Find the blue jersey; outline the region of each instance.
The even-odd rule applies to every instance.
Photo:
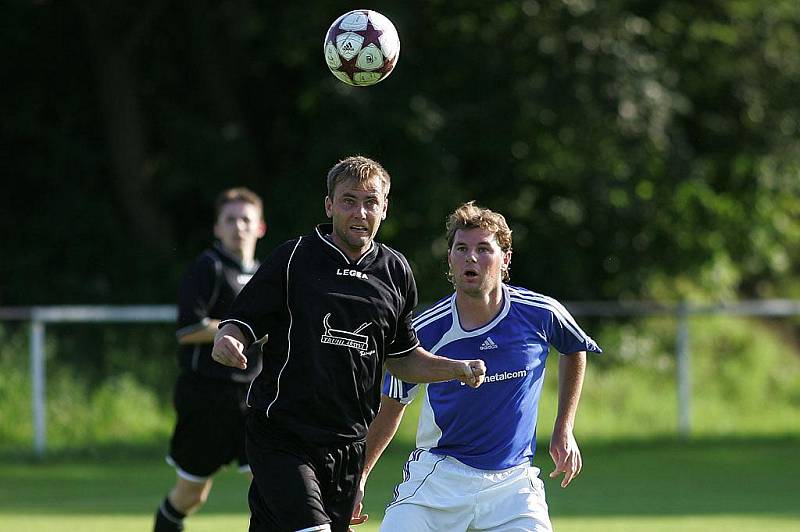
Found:
[[[450,358],[464,360],[480,358],[485,362],[487,370],[484,384],[475,390],[458,381],[424,384],[412,384],[401,381],[387,372],[384,379],[383,393],[406,404],[419,395],[423,400],[417,433],[417,447],[427,449],[436,454],[447,455],[475,468],[493,470],[509,468],[532,460],[534,454],[538,404],[544,379],[546,360],[550,345],[565,355],[581,351],[602,352],[594,340],[584,333],[567,310],[554,299],[526,289],[503,284],[503,308],[491,322],[475,330],[464,330],[460,324],[454,294],[440,301],[417,317],[413,323],[422,347],[433,353]]]

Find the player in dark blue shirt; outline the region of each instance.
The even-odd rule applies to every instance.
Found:
[[[446,531],[487,530],[552,530],[538,468],[532,467],[535,445],[538,405],[545,374],[545,363],[551,345],[559,351],[559,406],[549,450],[556,466],[550,477],[563,473],[562,487],[567,485],[580,471],[583,460],[572,432],[582,384],[587,351],[600,352],[599,347],[578,325],[567,310],[554,299],[523,288],[508,285],[512,235],[502,215],[469,203],[457,208],[447,223],[448,263],[455,292],[432,306],[413,320],[421,345],[431,352],[452,358],[479,357],[485,361],[487,372],[483,386],[475,391],[451,382],[422,385],[405,382],[392,375],[386,375],[380,411],[369,431],[365,471],[367,475],[396,431],[406,405],[417,396],[422,403],[417,435],[417,447],[404,467],[404,477],[388,507],[381,528],[382,532],[414,530]],[[362,477],[362,491],[367,476]]]
[[[414,277],[405,258],[397,251],[373,240],[386,214],[390,181],[388,173],[376,162],[363,157],[351,157],[337,163],[328,174],[325,210],[332,223],[318,226],[312,234],[293,239],[278,247],[236,299],[228,319],[221,323],[212,354],[219,363],[244,369],[251,363],[244,349],[265,334],[269,338],[263,347],[263,370],[253,383],[248,399],[247,450],[254,477],[250,490],[251,532],[295,530],[344,532],[348,529],[363,463],[364,437],[378,409],[384,365],[401,378],[415,383],[457,379],[473,387],[481,384],[485,367],[480,360],[453,360],[432,355],[421,348],[410,322],[417,299]]]
[[[179,344],[178,363],[181,371],[176,384],[174,397],[177,419],[167,461],[175,467],[177,475],[176,484],[157,510],[154,531],[159,532],[182,530],[184,517],[198,509],[205,502],[212,485],[212,476],[220,467],[236,460],[241,471],[250,471],[244,447],[244,429],[245,397],[250,383],[260,369],[259,358],[255,357],[247,370],[222,366],[211,359],[211,350],[220,319],[226,315],[235,297],[254,274],[260,264],[255,259],[256,242],[265,232],[262,201],[256,194],[244,187],[224,190],[217,198],[214,231],[216,239],[212,247],[200,254],[185,273],[179,290],[177,339]]]

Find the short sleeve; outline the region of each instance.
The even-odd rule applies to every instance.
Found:
[[[551,312],[552,320],[549,329],[548,340],[550,344],[563,354],[568,354],[583,351],[601,353],[602,349],[598,346],[596,342],[583,331],[569,312],[561,304],[554,300],[551,300]]]
[[[404,277],[403,284],[405,291],[404,298],[405,304],[398,318],[396,333],[394,338],[387,348],[386,356],[389,358],[398,358],[406,356],[415,348],[420,344],[412,324],[413,310],[417,306],[418,300],[417,289],[413,273],[404,258],[401,262],[403,266]]]
[[[403,404],[410,404],[416,396],[420,388],[420,385],[403,381],[394,376],[387,370],[384,375],[382,394],[387,396],[396,400]]]

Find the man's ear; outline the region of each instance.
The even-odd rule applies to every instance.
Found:
[[[332,201],[330,197],[326,196],[324,200],[324,204],[326,215],[328,218],[332,218]]]
[[[502,270],[506,270],[510,267],[510,263],[512,255],[512,251],[510,250],[504,254],[503,261]]]

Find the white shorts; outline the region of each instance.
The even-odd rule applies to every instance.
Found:
[[[404,467],[404,480],[396,487],[394,500],[389,504],[380,529],[381,532],[438,531],[454,532],[481,531],[505,532],[518,531],[552,532],[542,481],[538,478],[539,469],[526,464],[503,470],[495,471],[472,468],[452,458],[417,449],[410,456]]]

